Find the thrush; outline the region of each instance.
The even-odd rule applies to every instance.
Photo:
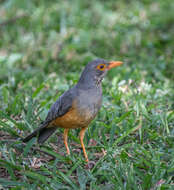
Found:
[[[41,144],[45,142],[56,130],[58,128],[64,128],[64,135],[63,133],[65,147],[69,156],[70,152],[67,141],[68,139],[68,134],[69,130],[77,128],[81,129],[79,135],[81,144],[86,161],[88,162],[88,158],[83,141],[85,133],[85,131],[92,120],[94,119],[101,107],[102,99],[102,86],[101,84],[104,77],[109,70],[122,64],[122,61],[107,61],[103,59],[96,59],[96,60],[89,62],[86,66],[82,73],[78,82],[75,86],[63,93],[51,107],[44,122],[42,122],[38,128],[33,132],[23,139],[23,142],[27,142],[34,137],[38,137],[38,143]]]

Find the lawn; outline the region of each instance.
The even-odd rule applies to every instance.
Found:
[[[22,189],[39,190],[86,190],[174,190],[174,184],[174,12],[174,0],[159,0],[155,1],[145,0],[134,0],[82,1],[78,0],[66,1],[54,0],[50,1],[22,0],[2,0],[0,7],[0,189],[7,189],[18,190]],[[63,92],[76,84],[85,65],[90,61],[97,58],[103,58],[107,60],[119,60],[125,62],[122,66],[111,70],[103,81],[103,103],[100,112],[88,128],[84,140],[90,162],[90,167],[86,165],[78,136],[79,130],[71,130],[69,134],[69,142],[71,155],[67,157],[62,136],[63,130],[59,129],[47,142],[40,146],[36,143],[36,138],[25,144],[20,140],[38,127],[39,123],[44,120],[50,107]]]

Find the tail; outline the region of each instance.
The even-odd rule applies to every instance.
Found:
[[[40,144],[44,143],[56,130],[58,128],[54,126],[55,127],[51,127],[51,125],[48,129],[47,127],[49,123],[42,123],[44,124],[40,124],[42,125],[26,137],[23,139],[23,142],[27,142],[34,137],[38,137],[38,143]]]

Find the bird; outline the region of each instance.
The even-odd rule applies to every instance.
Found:
[[[115,67],[122,65],[123,62],[119,61],[108,61],[104,59],[99,58],[87,63],[76,85],[71,88],[63,93],[56,101],[51,107],[49,111],[45,120],[40,124],[38,128],[33,131],[33,132],[23,139],[23,142],[27,142],[34,137],[37,137],[37,142],[40,144],[44,143],[58,128],[64,128],[63,136],[64,142],[66,149],[68,155],[70,155],[70,150],[68,144],[68,133],[70,129],[74,129],[79,128],[80,130],[79,136],[81,145],[84,155],[86,162],[89,162],[89,160],[86,152],[84,143],[83,141],[86,129],[90,123],[95,117],[99,111],[101,107],[102,103],[102,81],[105,76],[109,70]]]

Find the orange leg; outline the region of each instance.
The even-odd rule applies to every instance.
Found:
[[[88,158],[85,148],[83,141],[85,133],[86,128],[82,128],[79,135],[80,136],[80,140],[83,151],[85,159],[86,159],[86,162],[90,161],[88,159]]]
[[[70,152],[67,141],[68,139],[68,133],[69,129],[64,129],[64,133],[63,138],[64,136],[64,142],[67,152],[68,155],[70,155]]]

